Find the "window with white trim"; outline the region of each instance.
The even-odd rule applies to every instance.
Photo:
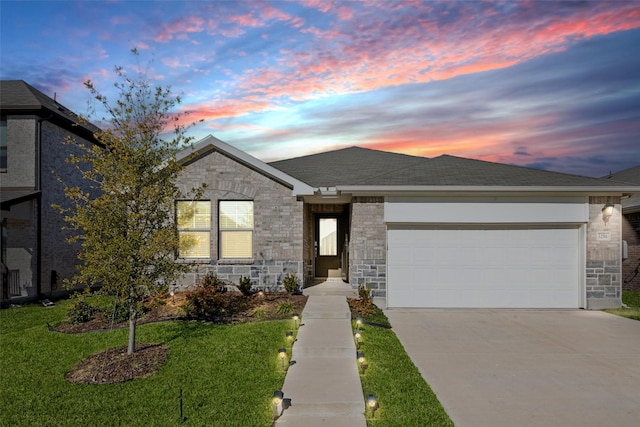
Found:
[[[253,201],[219,201],[219,224],[220,254],[220,259],[249,259],[253,257],[253,234],[254,226]]]
[[[176,214],[177,230],[180,244],[179,253],[179,258],[211,258],[211,201],[176,201]]]

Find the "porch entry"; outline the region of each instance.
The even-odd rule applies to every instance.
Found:
[[[343,279],[348,269],[348,238],[347,234],[348,228],[348,216],[344,214],[316,214],[314,218],[314,261],[315,269],[314,273],[316,278],[324,278],[330,276],[330,271],[334,274],[341,270]]]

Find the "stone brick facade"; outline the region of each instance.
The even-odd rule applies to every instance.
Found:
[[[373,295],[377,297],[386,296],[386,226],[384,222],[384,197],[354,197],[351,212],[351,232],[349,248],[349,278],[353,287],[363,284],[370,286],[373,290]]]
[[[178,182],[182,191],[186,192],[206,182],[207,186],[201,199],[211,201],[211,258],[206,260],[184,261],[193,264],[192,271],[186,275],[179,285],[187,289],[198,283],[201,277],[210,271],[220,278],[237,284],[241,276],[250,277],[254,287],[269,290],[282,289],[282,280],[289,271],[297,274],[302,283],[304,267],[303,262],[303,202],[296,199],[290,188],[217,151],[211,151],[187,165]],[[253,258],[248,260],[224,260],[219,258],[218,243],[218,202],[225,200],[252,200],[254,204]]]
[[[64,185],[86,187],[80,174],[74,166],[64,161],[73,153],[78,154],[78,146],[63,143],[70,132],[47,120],[31,115],[7,115],[8,166],[1,176],[3,191],[40,192],[36,197],[11,206],[9,210],[1,212],[7,228],[7,266],[9,270],[18,271],[20,293],[11,292],[13,297],[37,297],[39,292],[42,297],[67,292],[62,285],[63,279],[70,279],[76,272],[78,244],[68,244],[69,231],[65,230],[63,216],[52,204],[67,207],[69,203],[64,194]],[[77,137],[77,143],[88,144],[86,140]]]
[[[622,237],[627,243],[627,258],[622,261],[622,289],[640,291],[640,212],[632,212],[624,215],[622,223]]]
[[[589,197],[589,222],[587,226],[586,285],[587,309],[594,309],[620,307],[622,274],[621,269],[621,225],[622,221],[620,199],[619,197]],[[608,204],[613,205],[613,213],[606,223],[603,218],[603,207]]]

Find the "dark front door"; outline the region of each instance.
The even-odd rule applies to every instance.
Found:
[[[336,270],[342,268],[342,254],[345,241],[346,225],[342,215],[317,215],[315,219],[315,238],[314,242],[315,258],[315,277],[329,277],[329,270]]]

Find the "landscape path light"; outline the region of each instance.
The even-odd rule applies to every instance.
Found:
[[[276,418],[282,415],[283,410],[283,406],[284,394],[281,390],[275,390],[273,394],[274,416]]]
[[[357,317],[356,320],[356,328],[359,329],[362,325],[363,321],[362,317]]]
[[[356,329],[354,334],[357,347],[359,348],[359,346],[361,342],[361,331],[358,329]]]
[[[288,343],[292,345],[294,341],[293,332],[291,331],[287,331],[286,334],[286,338]]]
[[[371,412],[371,416],[374,417],[376,409],[378,409],[378,403],[375,394],[368,394],[366,397],[366,403],[369,408],[370,408]]]
[[[279,351],[279,356],[281,360],[283,372],[285,369],[286,350],[285,348],[280,348]]]
[[[367,365],[365,363],[365,357],[364,352],[360,351],[358,351],[357,354],[357,360],[361,369],[362,374],[364,375]]]
[[[300,319],[299,313],[295,312],[292,314],[292,318],[294,321],[294,325],[297,330],[298,327],[298,323]]]

